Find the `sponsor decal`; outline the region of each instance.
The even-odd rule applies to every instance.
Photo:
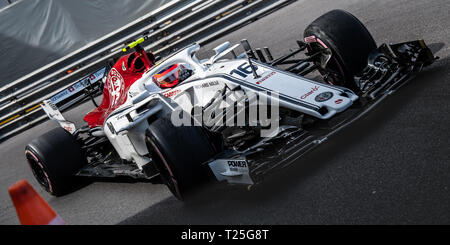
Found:
[[[64,91],[58,94],[51,98],[51,101],[54,102],[59,102],[61,100],[63,99],[60,99],[65,97],[70,93],[66,90],[64,90]]]
[[[214,81],[210,82],[204,83],[200,85],[195,85],[194,87],[195,89],[199,89],[211,87],[219,85],[219,82],[217,81]]]
[[[124,63],[123,61],[122,66],[122,70],[125,71],[126,71],[125,61]]]
[[[247,172],[247,162],[244,160],[227,160],[227,163],[229,167],[230,171],[237,172]]]
[[[113,106],[117,104],[121,94],[123,91],[125,86],[124,85],[124,81],[120,73],[114,68],[110,71],[106,82],[105,87],[106,85],[110,95],[110,105]]]
[[[229,167],[234,167],[247,168],[247,164],[245,160],[228,160],[227,162]]]
[[[135,91],[134,92],[130,91],[129,91],[129,96],[132,98],[137,95],[140,93]]]
[[[65,89],[54,96],[50,99],[54,105],[55,104],[58,103],[74,94],[78,93],[80,91],[90,83],[93,84],[98,81],[102,78],[106,68],[102,68],[93,74],[80,80],[76,83],[68,88]]]
[[[213,173],[217,180],[221,181],[225,180],[229,183],[250,184],[254,184],[249,174],[248,164],[245,159],[217,159],[208,164]]]
[[[182,91],[178,89],[176,90],[172,90],[163,94],[166,98],[169,98],[174,96],[180,92]]]
[[[59,93],[50,99],[52,102],[53,103],[55,104],[65,99],[79,91],[83,89],[84,87],[83,82],[85,81],[81,81],[69,87],[63,91]]]
[[[343,99],[339,99],[335,101],[335,104],[339,104],[343,102]]]
[[[274,71],[270,73],[260,80],[255,83],[259,85],[260,84],[271,77],[277,73]]]
[[[333,93],[331,92],[325,92],[321,93],[315,97],[315,101],[318,102],[323,102],[327,101],[333,97]]]
[[[310,91],[307,93],[301,96],[301,99],[305,99],[309,96],[313,94],[315,92],[320,88],[320,86],[316,86],[312,88],[311,91]]]
[[[70,125],[65,125],[63,126],[62,126],[65,130],[71,133],[74,131],[73,127]]]

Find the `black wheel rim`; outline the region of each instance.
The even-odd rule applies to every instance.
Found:
[[[152,155],[158,169],[159,169],[161,177],[163,181],[174,196],[181,200],[182,198],[179,188],[173,177],[169,172],[168,167],[170,167],[162,154],[153,141],[148,137],[147,136],[147,141],[151,147],[151,155]]]
[[[345,84],[346,75],[341,64],[340,63],[339,58],[337,58],[335,52],[331,49],[332,54],[331,58],[328,62],[327,67],[326,65],[325,69],[321,69],[323,73],[328,74],[326,75],[334,81],[326,81],[334,85],[344,86]],[[313,50],[318,50],[318,51],[326,49],[323,46],[318,43],[312,43],[310,44],[313,48]],[[316,64],[319,65],[320,68],[320,64]]]
[[[37,161],[40,161],[34,157],[31,152],[27,151],[26,153],[26,157],[31,169],[34,176],[38,182],[47,192],[51,192],[51,190],[50,186],[51,186],[50,182],[48,178],[48,175],[43,168],[43,166]]]

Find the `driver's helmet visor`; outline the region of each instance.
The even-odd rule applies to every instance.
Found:
[[[159,86],[163,88],[166,88],[175,86],[178,82],[180,71],[179,64],[174,64],[176,65],[171,66],[166,69],[160,71],[156,74],[153,77],[154,82]]]

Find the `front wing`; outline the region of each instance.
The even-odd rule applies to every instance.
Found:
[[[370,55],[368,65],[354,80],[359,84],[360,94],[360,99],[345,111],[336,115],[330,119],[317,122],[313,127],[303,128],[288,126],[280,127],[280,133],[275,137],[263,139],[257,144],[243,151],[229,150],[218,155],[215,159],[205,163],[205,167],[210,168],[217,180],[230,183],[251,185],[262,182],[265,176],[290,165],[307,153],[312,150],[343,129],[369,112],[390,95],[394,93],[405,84],[413,78],[415,73],[419,71],[425,66],[430,65],[436,59],[422,40],[397,44],[383,45]]]

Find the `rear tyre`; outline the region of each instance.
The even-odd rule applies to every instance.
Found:
[[[304,34],[305,39],[315,37],[317,41],[310,44],[319,49],[328,48],[332,51],[332,55],[324,72],[331,72],[331,74],[338,74],[340,79],[334,79],[334,84],[354,88],[354,75],[362,71],[367,66],[368,54],[377,48],[376,43],[371,35],[364,25],[353,15],[343,10],[333,10],[326,13],[315,20],[305,29]]]
[[[74,174],[86,164],[86,160],[83,156],[80,145],[71,134],[62,128],[58,127],[44,134],[30,143],[25,148],[25,155],[28,163],[32,170],[33,174],[38,182],[46,191],[55,196],[61,196],[73,190],[77,182],[74,176]]]
[[[207,169],[202,167],[202,163],[210,159],[215,155],[216,151],[206,133],[202,127],[190,126],[183,126],[177,127],[172,124],[169,116],[165,116],[151,123],[146,133],[146,138],[147,146],[154,162],[159,171],[163,181],[176,198],[183,200],[191,192],[203,182],[208,180],[208,173]]]

